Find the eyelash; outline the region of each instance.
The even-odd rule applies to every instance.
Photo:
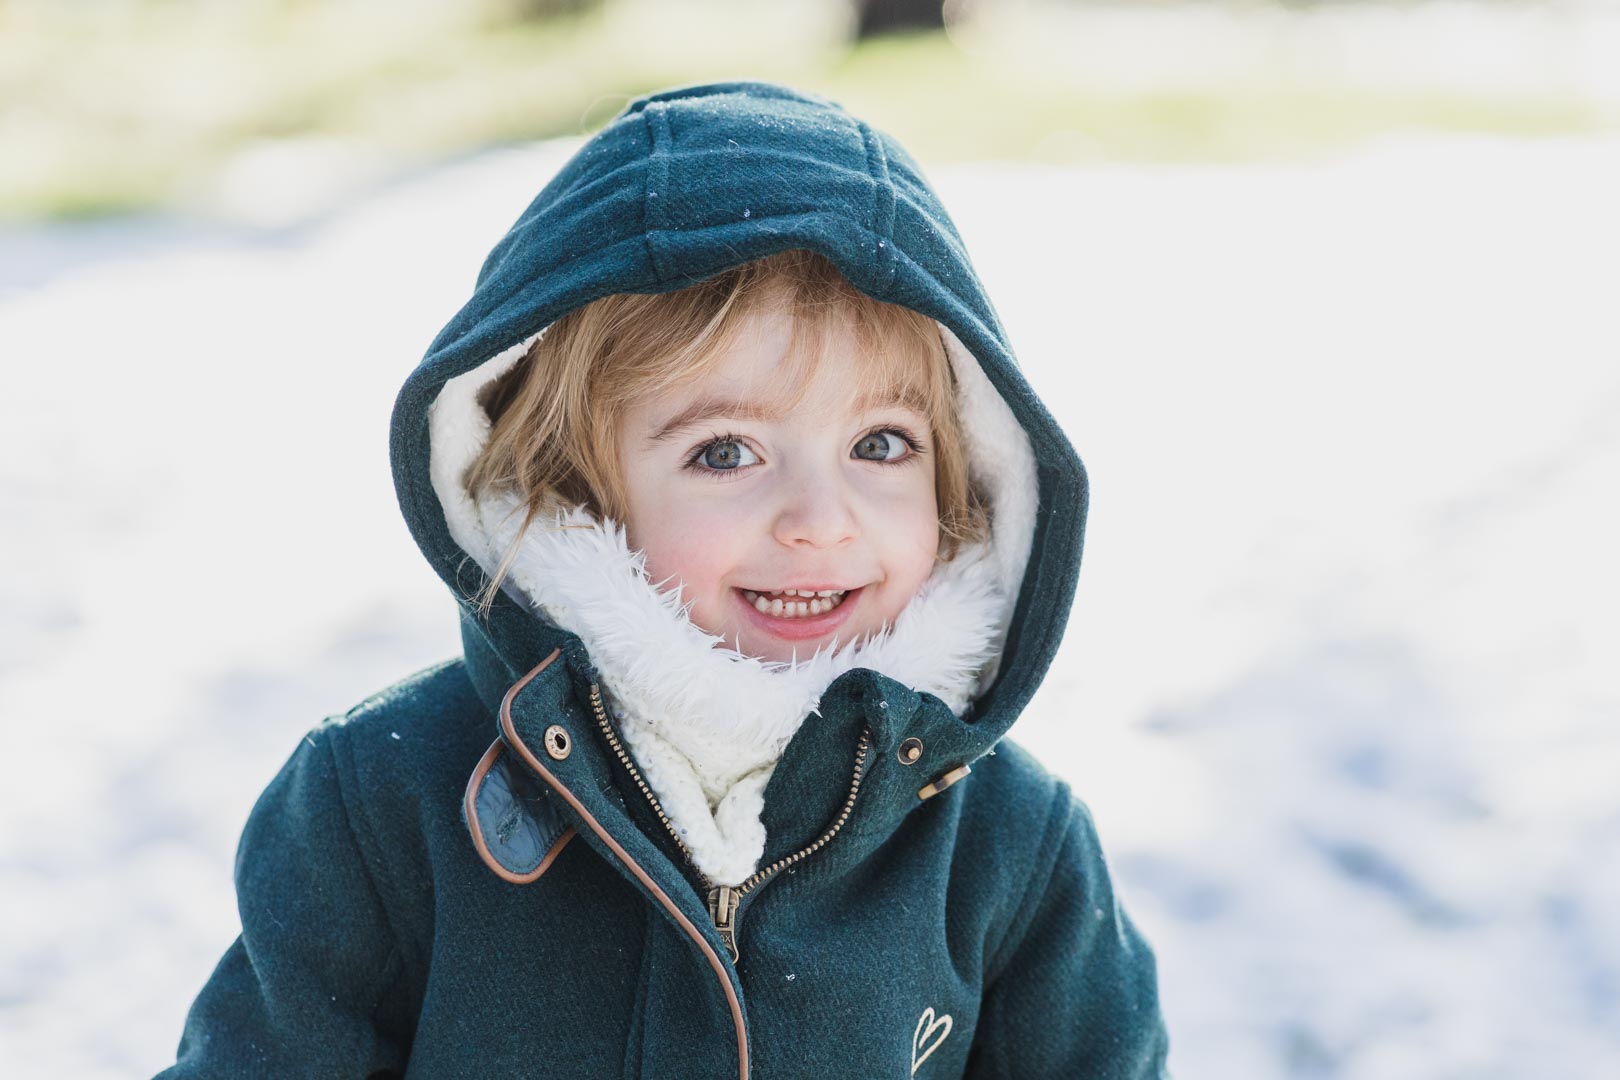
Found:
[[[719,443],[742,442],[741,438],[731,433],[715,434],[692,450],[682,464],[682,469],[718,479],[723,479],[746,471],[753,466],[746,466],[740,469],[714,470],[700,463],[709,447]],[[886,466],[902,466],[913,461],[925,452],[920,440],[910,430],[894,425],[884,425],[872,429],[862,435],[861,439],[880,433],[891,433],[898,436],[908,446],[909,454],[897,460],[871,463]]]

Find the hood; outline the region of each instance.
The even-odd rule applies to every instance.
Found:
[[[995,653],[970,693],[948,703],[928,693],[910,695],[911,710],[875,723],[874,749],[923,730],[963,765],[991,749],[1037,689],[1061,640],[1077,579],[1087,502],[1086,474],[1071,445],[1020,374],[1004,333],[953,225],[916,164],[898,143],[822,98],[769,83],[733,82],[676,89],[638,99],[586,144],[553,176],[486,259],[471,298],[440,333],[398,396],[391,431],[392,467],[401,507],[415,540],[460,604],[469,672],[484,702],[496,710],[506,689],[560,648],[579,681],[597,681],[580,637],[536,612],[510,591],[499,592],[487,617],[475,611],[490,555],[467,537],[467,508],[441,502],[447,462],[470,461],[485,435],[473,424],[446,423],[442,401],[476,407],[477,388],[506,368],[545,327],[570,310],[612,293],[675,291],[748,261],[789,249],[808,249],[829,259],[853,286],[879,300],[911,308],[937,321],[957,375],[971,475],[992,508],[992,537],[986,560],[1002,596]],[[829,691],[864,678],[889,685],[882,698],[906,699],[889,672],[843,671]]]

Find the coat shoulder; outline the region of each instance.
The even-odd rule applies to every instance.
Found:
[[[483,710],[465,667],[464,659],[458,656],[417,671],[367,696],[335,719],[347,726],[372,725],[395,720],[409,724],[420,724],[422,717],[442,714],[446,707]]]
[[[347,711],[327,718],[314,733],[315,741],[328,741],[336,763],[348,813],[363,841],[390,858],[405,858],[405,852],[433,847],[432,838],[460,839],[459,809],[462,792],[474,767],[496,735],[496,722],[478,696],[460,657],[421,670],[365,698]]]
[[[409,939],[426,939],[428,910],[424,905],[423,884],[433,880],[438,861],[470,852],[460,814],[461,796],[474,767],[495,736],[496,724],[471,683],[461,657],[419,671],[366,697],[347,711],[327,718],[311,734],[311,743],[328,745],[335,765],[336,788],[349,826],[397,932]]]
[[[954,888],[970,888],[995,909],[990,923],[1005,931],[1019,920],[1022,907],[1040,894],[1061,857],[1077,811],[1085,811],[1067,783],[1042,764],[1030,751],[1005,737],[988,753],[973,763],[971,774],[955,786],[961,788],[956,825],[952,875]]]
[[[460,656],[414,673],[370,695],[346,711],[329,717],[320,727],[338,734],[358,773],[401,768],[432,773],[436,762],[459,767],[469,752],[475,760],[495,737],[495,723],[478,697]]]
[[[992,753],[974,763],[962,802],[959,844],[970,838],[971,859],[958,850],[957,864],[991,868],[994,887],[977,886],[993,894],[995,931],[989,935],[987,971],[1003,971],[1014,949],[1033,935],[1043,940],[1069,939],[1069,931],[1052,927],[1090,924],[1079,913],[1114,913],[1134,951],[1151,965],[1151,952],[1115,905],[1107,861],[1088,806],[1063,779],[1055,775],[1026,749],[1004,738]]]
[[[1003,737],[989,753],[972,763],[972,771],[964,788],[963,816],[972,819],[972,824],[999,834],[1004,831],[1028,832],[1033,820],[1067,809],[1075,798],[1068,784],[1052,772],[1028,750],[1011,739]]]

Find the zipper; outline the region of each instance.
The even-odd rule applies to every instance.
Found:
[[[851,812],[862,782],[871,744],[871,731],[865,728],[859,740],[850,788],[844,804],[832,824],[811,844],[757,871],[738,886],[717,885],[697,867],[687,846],[622,744],[607,713],[598,684],[593,683],[590,690],[592,706],[600,728],[615,753],[647,800],[705,889],[708,912],[735,965],[740,957],[736,936],[742,898],[784,869],[810,856],[830,842],[844,826]]]
[[[552,652],[505,693],[499,709],[502,737],[520,756],[579,816],[583,824],[591,830],[696,944],[716,976],[729,1008],[736,1037],[739,1080],[749,1080],[750,1070],[747,1026],[737,988],[727,973],[724,962],[698,928],[669,895],[600,823],[569,788],[558,779],[518,734],[512,715],[513,702],[519,693],[562,654],[561,648],[554,648]]]

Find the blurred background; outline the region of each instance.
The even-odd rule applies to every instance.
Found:
[[[0,0],[0,1013],[0,1059],[8,1076],[100,1079],[148,1075],[171,1063],[187,1007],[238,930],[230,871],[247,810],[307,728],[405,674],[459,652],[454,606],[404,530],[387,470],[387,426],[395,390],[469,292],[482,258],[563,159],[637,94],[681,83],[757,76],[820,91],[901,138],[923,163],[957,221],[1031,378],[1088,463],[1094,488],[1085,564],[1064,651],[1014,736],[1066,777],[1093,809],[1128,907],[1156,947],[1178,1078],[1606,1078],[1620,1075],[1620,579],[1620,5],[1579,0],[1272,0],[885,2],[694,0]]]

